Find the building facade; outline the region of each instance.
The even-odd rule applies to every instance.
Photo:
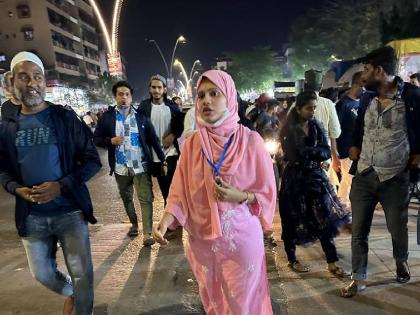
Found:
[[[101,71],[99,44],[99,38],[96,26],[96,22],[93,10],[88,0],[0,0],[0,68],[8,70],[10,66],[10,61],[17,52],[25,50],[34,52],[43,60],[46,70],[47,80],[52,84],[84,85],[97,78]]]

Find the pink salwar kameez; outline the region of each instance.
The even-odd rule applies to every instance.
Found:
[[[196,114],[198,131],[186,140],[181,155],[180,161],[173,179],[165,211],[173,215],[176,220],[174,225],[181,224],[189,234],[185,250],[188,259],[199,286],[200,296],[207,315],[270,315],[272,311],[267,277],[263,237],[263,228],[271,228],[276,203],[276,188],[271,159],[265,149],[263,140],[258,134],[238,124],[236,90],[230,76],[222,71],[210,70],[203,74],[223,92],[227,100],[227,108],[229,115],[217,126],[206,125],[198,116],[199,107]],[[240,190],[255,193],[256,200],[252,205],[216,201],[214,194],[214,174],[205,156],[217,162],[225,145],[232,135],[233,141],[227,152],[220,174],[224,181]]]
[[[207,314],[211,315],[228,314],[272,314],[272,310],[266,271],[266,266],[261,225],[257,217],[250,213],[248,207],[244,206],[236,209],[226,210],[220,214],[223,236],[215,240],[200,240],[190,235],[185,251],[193,272],[198,282],[201,299]]]

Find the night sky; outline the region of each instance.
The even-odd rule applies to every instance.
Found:
[[[166,76],[166,71],[162,60],[153,44],[145,42],[145,38],[156,40],[163,52],[169,65],[172,52],[176,39],[181,35],[187,38],[187,43],[179,45],[175,57],[181,60],[188,74],[191,69],[192,63],[197,59],[202,61],[204,70],[208,68],[215,62],[215,58],[222,56],[223,52],[249,50],[256,46],[271,46],[274,50],[281,52],[283,46],[287,41],[290,26],[294,19],[310,7],[317,7],[324,1],[320,0],[297,0],[293,1],[267,0],[252,1],[248,0],[215,0],[211,1],[189,0],[170,1],[124,0],[121,16],[120,27],[120,50],[127,62],[127,71],[128,79],[135,88],[137,98],[147,97],[147,87],[148,79],[152,74],[159,73]],[[114,0],[97,0],[106,19],[110,22]],[[174,68],[174,74],[180,72]]]

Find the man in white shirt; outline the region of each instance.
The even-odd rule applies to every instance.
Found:
[[[160,160],[153,150],[153,160],[156,167],[153,175],[156,176],[163,196],[165,205],[169,190],[176,167],[179,154],[178,144],[176,140],[181,136],[183,129],[182,116],[177,105],[167,98],[167,88],[166,79],[162,76],[158,74],[151,77],[149,85],[150,98],[145,100],[140,104],[139,108],[151,121],[155,129],[157,135],[161,143],[165,155],[168,171],[165,177],[160,172]]]
[[[341,132],[341,128],[336,110],[335,105],[332,101],[326,98],[319,96],[319,92],[322,88],[322,75],[321,71],[312,69],[305,72],[305,90],[314,90],[316,93],[318,98],[316,104],[315,118],[323,125],[327,139],[329,139],[330,144],[331,148],[332,162],[332,167],[334,171],[339,172],[340,170],[340,162],[339,155],[337,149],[336,139],[340,136]]]

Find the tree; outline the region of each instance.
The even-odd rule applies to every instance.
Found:
[[[232,76],[234,80],[238,91],[241,93],[248,91],[253,90],[259,93],[267,90],[273,87],[273,82],[281,78],[280,68],[276,64],[277,53],[273,51],[270,47],[255,47],[250,51],[236,52],[238,53],[230,52],[226,52],[225,56],[232,61],[227,70]]]
[[[381,15],[381,35],[382,43],[386,44],[394,40],[420,37],[420,2],[416,0],[401,0],[394,4],[392,10],[388,15],[384,14]]]
[[[381,16],[388,16],[393,6],[398,0],[330,0],[322,7],[315,9],[310,9],[297,19],[292,26],[289,36],[289,42],[294,51],[290,58],[295,78],[302,78],[304,71],[313,68],[323,71],[327,70],[332,61],[343,59],[355,59],[382,45],[381,38]]]
[[[120,80],[118,77],[112,76],[107,72],[104,72],[101,76],[100,74],[98,78],[94,83],[91,89],[89,89],[87,95],[91,104],[96,104],[98,103],[111,105],[114,101],[114,97],[112,93],[112,86]]]

